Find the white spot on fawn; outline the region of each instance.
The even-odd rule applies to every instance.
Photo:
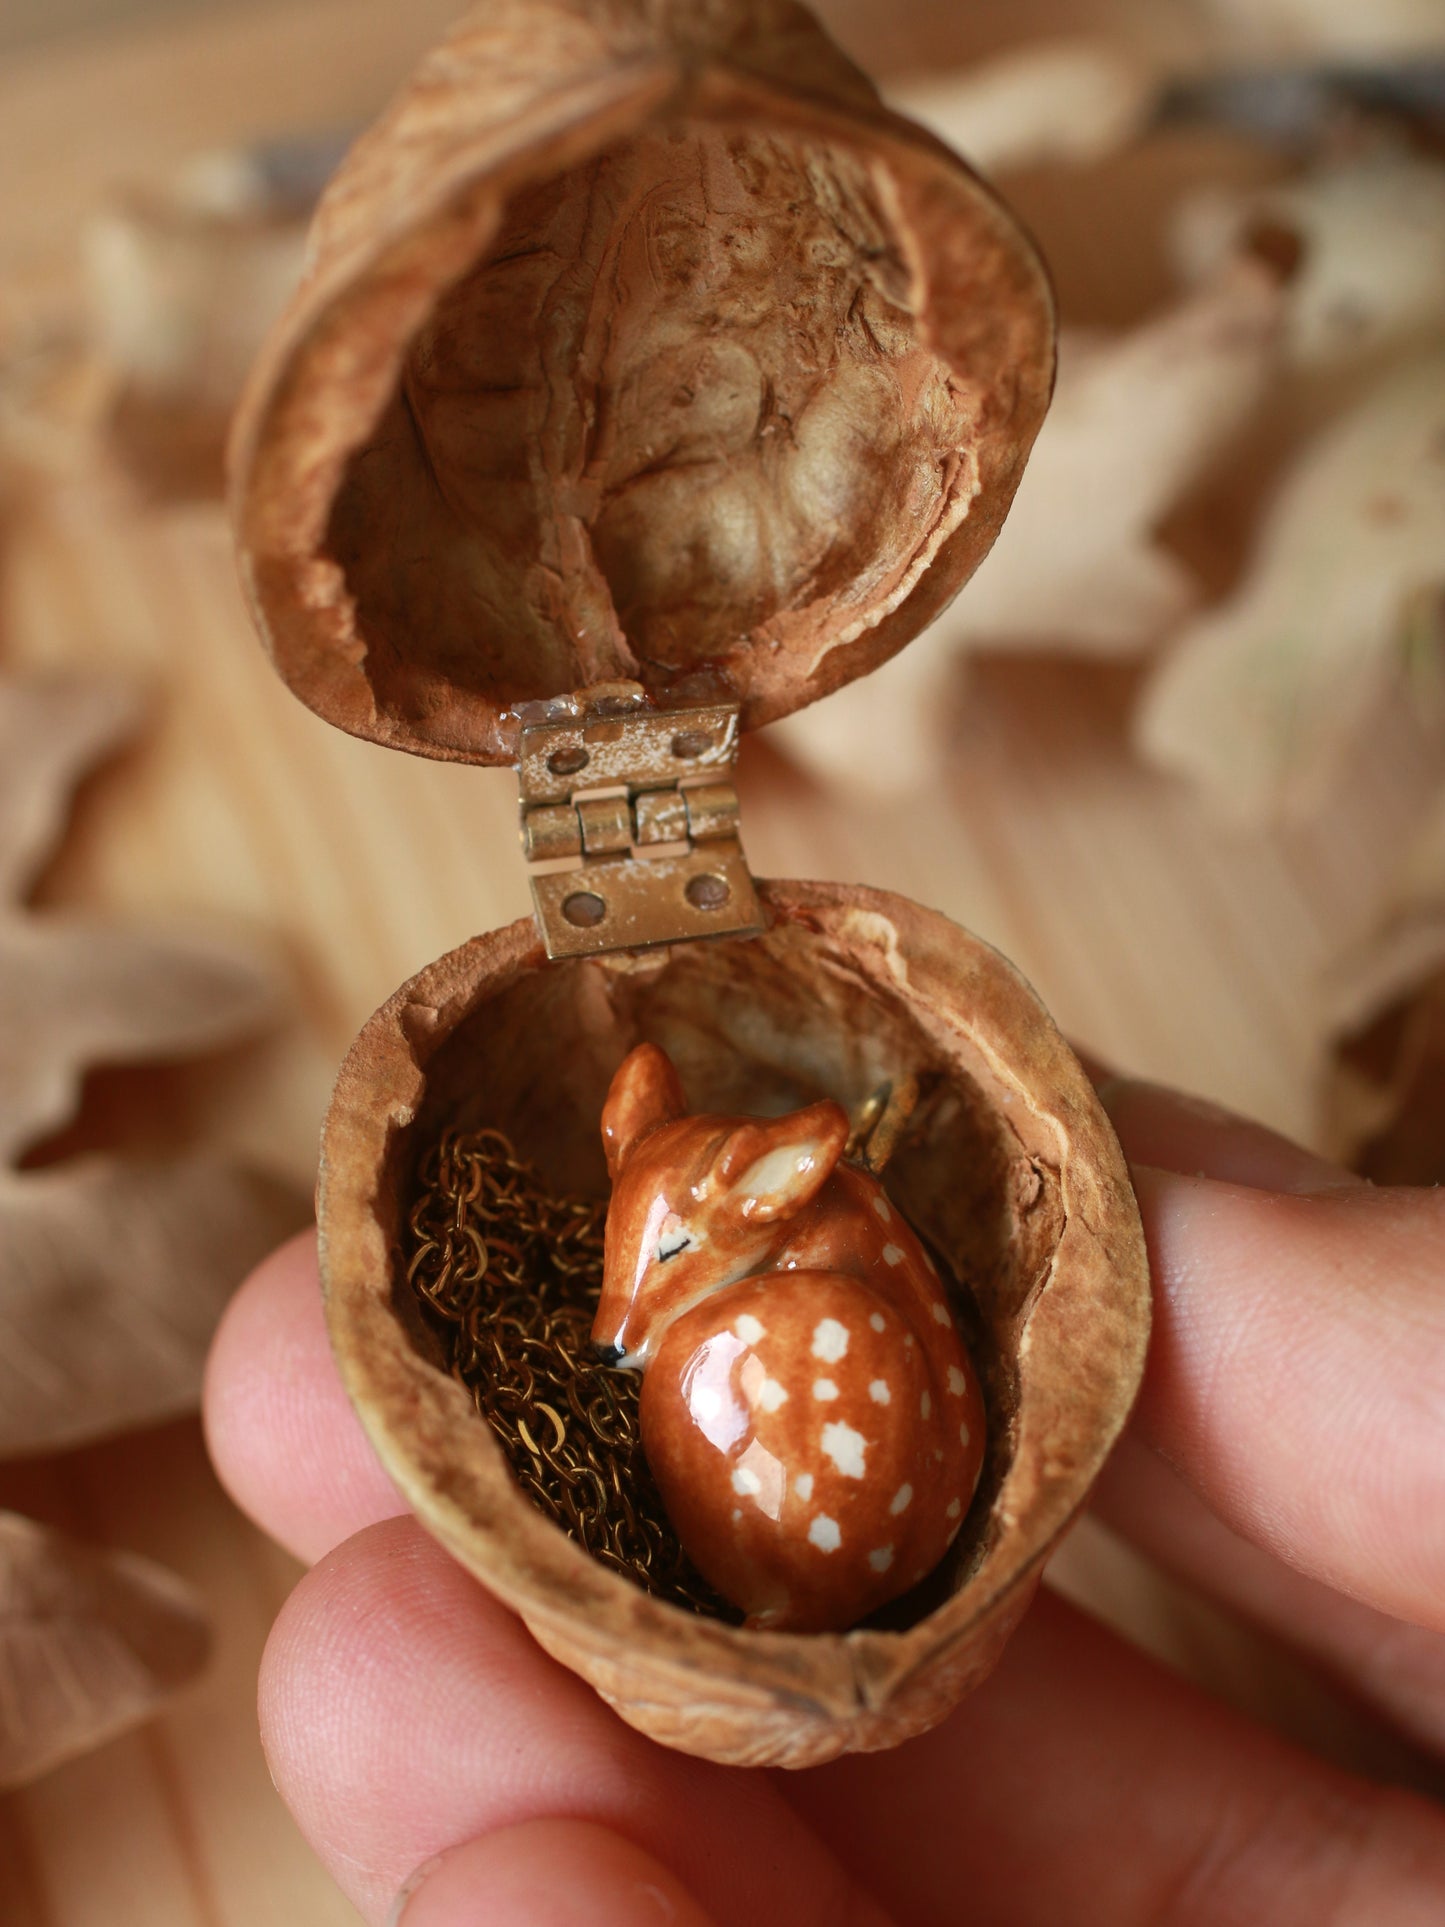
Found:
[[[932,1315],[935,1321],[943,1325],[950,1325],[952,1321],[948,1308],[941,1300],[933,1300],[931,1307]]]
[[[827,1363],[834,1363],[842,1359],[847,1352],[850,1334],[847,1328],[838,1320],[824,1317],[816,1326],[813,1337],[812,1354]]]
[[[873,1379],[869,1385],[869,1395],[874,1402],[886,1405],[891,1402],[891,1392],[888,1383],[882,1379]]]
[[[837,1399],[839,1395],[838,1387],[833,1380],[826,1378],[821,1378],[814,1381],[812,1389],[814,1398],[818,1400],[829,1401]]]
[[[913,1495],[913,1488],[911,1483],[904,1483],[898,1490],[890,1503],[889,1510],[891,1515],[896,1516],[905,1511],[911,1502]]]
[[[731,1516],[732,1522],[735,1524],[741,1521],[742,1515],[741,1509],[736,1507],[732,1509]]]
[[[932,1409],[931,1394],[926,1390],[921,1394],[920,1403],[920,1409],[921,1417],[926,1420],[931,1417]]]
[[[824,1425],[820,1441],[823,1452],[831,1459],[844,1476],[862,1479],[865,1471],[864,1457],[866,1441],[861,1434],[843,1422]]]
[[[884,1262],[890,1266],[897,1266],[903,1262],[904,1253],[900,1247],[890,1243],[883,1248],[882,1255]]]
[[[872,1208],[881,1221],[886,1224],[891,1221],[891,1210],[887,1200],[882,1194],[878,1193],[872,1198]]]
[[[869,1324],[874,1331],[880,1333],[885,1330],[886,1321],[880,1313],[876,1312],[870,1315]]]
[[[814,1491],[814,1476],[810,1473],[796,1475],[794,1482],[794,1490],[797,1496],[805,1502],[810,1501]]]
[[[764,1447],[755,1435],[740,1456],[732,1476],[733,1489],[741,1496],[749,1498],[769,1518],[777,1522],[782,1513],[787,1481],[787,1470],[782,1461]]]
[[[825,1553],[837,1550],[841,1543],[841,1533],[837,1522],[827,1515],[819,1514],[812,1519],[807,1536],[809,1543]]]
[[[765,1329],[753,1314],[743,1313],[736,1319],[733,1328],[734,1334],[745,1344],[752,1346],[758,1344],[765,1335]]]
[[[949,1365],[948,1370],[948,1390],[952,1396],[960,1397],[965,1394],[967,1382],[964,1374],[957,1366]]]
[[[967,1423],[962,1423],[959,1428],[960,1442],[965,1448],[968,1447],[971,1441],[971,1434]]]
[[[892,1565],[894,1556],[893,1546],[889,1545],[872,1551],[868,1554],[868,1563],[871,1569],[880,1574],[884,1572]]]
[[[787,1399],[788,1394],[783,1386],[775,1379],[768,1377],[763,1380],[758,1392],[757,1403],[766,1412],[775,1412]]]
[[[946,1517],[951,1520],[956,1520],[960,1518],[962,1509],[961,1500],[956,1497],[951,1500],[946,1509]]]
[[[913,1334],[910,1332],[905,1334],[904,1343],[906,1349],[912,1349],[915,1341]]]

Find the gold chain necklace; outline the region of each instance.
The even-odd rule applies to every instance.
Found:
[[[449,1370],[464,1385],[498,1438],[518,1483],[534,1503],[595,1558],[670,1602],[736,1622],[738,1615],[693,1569],[680,1549],[647,1466],[638,1424],[639,1379],[603,1366],[591,1350],[590,1332],[602,1281],[606,1201],[552,1197],[500,1131],[447,1131],[421,1160],[418,1197],[409,1215],[405,1252],[408,1280],[442,1344]]]

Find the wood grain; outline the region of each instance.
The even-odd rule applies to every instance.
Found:
[[[156,722],[143,746],[89,788],[48,896],[116,911],[206,913],[278,940],[298,976],[298,1018],[284,1040],[194,1097],[193,1121],[298,1173],[309,1173],[333,1068],[361,1022],[406,976],[468,936],[526,910],[510,775],[423,762],[344,738],[304,710],[273,677],[241,611],[224,520],[213,504],[146,513],[84,476],[58,494],[31,500],[0,558],[0,660],[8,667],[97,665],[141,674],[157,696]],[[1292,834],[1224,830],[1183,791],[1130,765],[1121,752],[1133,678],[1045,661],[980,666],[960,712],[948,795],[881,809],[819,794],[761,742],[747,746],[741,774],[746,845],[759,873],[874,882],[947,912],[1014,957],[1071,1034],[1113,1062],[1195,1088],[1313,1139],[1323,1031],[1322,973],[1366,924],[1438,762],[1437,750],[1403,719],[1369,746],[1321,820]],[[203,1589],[219,1619],[218,1661],[204,1684],[158,1724],[0,1804],[0,1920],[13,1927],[325,1927],[356,1919],[312,1860],[269,1785],[254,1733],[254,1684],[263,1637],[295,1571],[232,1511],[207,1471],[196,1426],[187,1423],[0,1476],[0,1502],[169,1562]],[[201,144],[363,119],[453,11],[444,0],[300,0],[8,58],[0,87],[0,280],[63,281],[73,263],[76,223],[113,180],[154,174]],[[1060,1576],[1148,1644],[1316,1745],[1378,1765],[1367,1739],[1280,1658],[1085,1531],[1067,1547]]]

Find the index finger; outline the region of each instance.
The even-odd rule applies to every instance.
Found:
[[[1156,1095],[1127,1085],[1103,1091],[1133,1170],[1154,1276],[1156,1328],[1135,1425],[1219,1517],[1244,1537],[1308,1575],[1398,1618],[1445,1629],[1445,1452],[1445,1193],[1374,1188],[1252,1126],[1206,1110],[1171,1117]],[[1173,1170],[1149,1161],[1168,1156]]]
[[[374,1453],[335,1369],[324,1322],[314,1229],[282,1245],[249,1276],[231,1300],[212,1343],[207,1369],[203,1411],[208,1449],[220,1479],[235,1502],[286,1549],[310,1564],[355,1533],[409,1509]]]

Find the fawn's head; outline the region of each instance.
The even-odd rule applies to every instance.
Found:
[[[781,1118],[765,1120],[689,1115],[677,1071],[660,1047],[644,1043],[631,1052],[614,1076],[603,1111],[602,1132],[614,1189],[607,1219],[604,1283],[592,1334],[595,1346],[620,1364],[643,1367],[671,1318],[712,1291],[761,1269],[794,1221],[816,1198],[842,1156],[849,1132],[847,1114],[828,1099]]]

